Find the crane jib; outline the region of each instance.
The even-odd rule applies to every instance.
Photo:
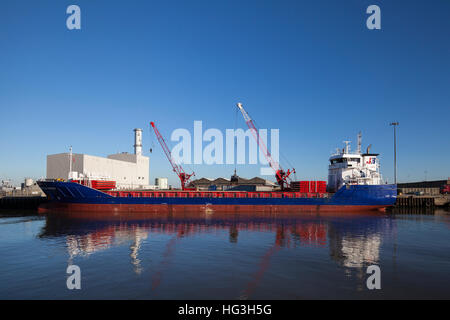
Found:
[[[283,190],[284,189],[290,186],[290,180],[289,176],[293,173],[295,173],[295,169],[284,171],[281,167],[278,162],[273,159],[267,147],[261,138],[256,127],[253,122],[253,121],[243,107],[242,103],[237,103],[237,106],[241,112],[247,125],[252,133],[258,145],[265,157],[271,168],[275,171],[275,175],[277,182]]]
[[[171,152],[166,143],[163,137],[157,128],[154,122],[150,122],[150,124],[154,130],[156,136],[163,149],[163,150],[171,165],[174,172],[176,173],[180,180],[182,190],[186,190],[186,186],[189,181],[190,178],[195,175],[195,173],[189,174],[186,173],[182,167],[182,166],[175,163],[172,157]]]

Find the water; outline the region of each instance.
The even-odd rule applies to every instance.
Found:
[[[340,213],[323,215],[305,214],[294,216],[204,213],[192,214],[172,214],[162,217],[151,215],[143,216],[79,214],[17,215],[3,212],[0,216],[0,299],[255,299],[279,299],[332,298],[347,299],[360,298],[379,299],[402,298],[450,298],[450,212],[437,211],[432,214],[350,214]],[[68,290],[66,284],[68,266],[74,264],[81,268],[81,290]],[[381,290],[368,290],[366,284],[368,276],[366,272],[369,265],[379,265],[381,270]]]

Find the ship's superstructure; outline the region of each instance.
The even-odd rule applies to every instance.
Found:
[[[337,149],[337,152],[329,158],[328,183],[328,192],[335,192],[345,185],[380,185],[382,182],[382,178],[379,170],[380,164],[379,166],[378,154],[374,153],[370,153],[370,145],[367,149],[365,153],[361,153],[361,142],[362,136],[360,132],[358,135],[358,147],[356,152],[351,152],[350,145],[350,141],[344,141],[345,145],[344,149]]]

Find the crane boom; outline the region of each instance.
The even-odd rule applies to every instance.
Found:
[[[181,166],[175,163],[172,157],[171,152],[166,143],[163,137],[157,128],[154,122],[150,122],[150,126],[151,125],[160,144],[174,171],[180,179],[181,185],[182,190],[187,190],[186,186],[190,178],[195,175],[195,173],[189,174],[187,174]]]
[[[267,147],[264,142],[261,138],[258,131],[251,118],[243,107],[241,103],[237,103],[237,107],[241,112],[247,125],[252,133],[258,145],[265,157],[270,166],[275,172],[275,176],[278,184],[279,184],[282,190],[289,186],[289,176],[293,173],[295,173],[295,169],[288,169],[286,173],[281,167],[279,163],[273,159]]]

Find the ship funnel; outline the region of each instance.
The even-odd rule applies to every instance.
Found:
[[[137,155],[142,155],[142,129],[136,128],[135,130],[134,128],[135,136],[134,153]]]

